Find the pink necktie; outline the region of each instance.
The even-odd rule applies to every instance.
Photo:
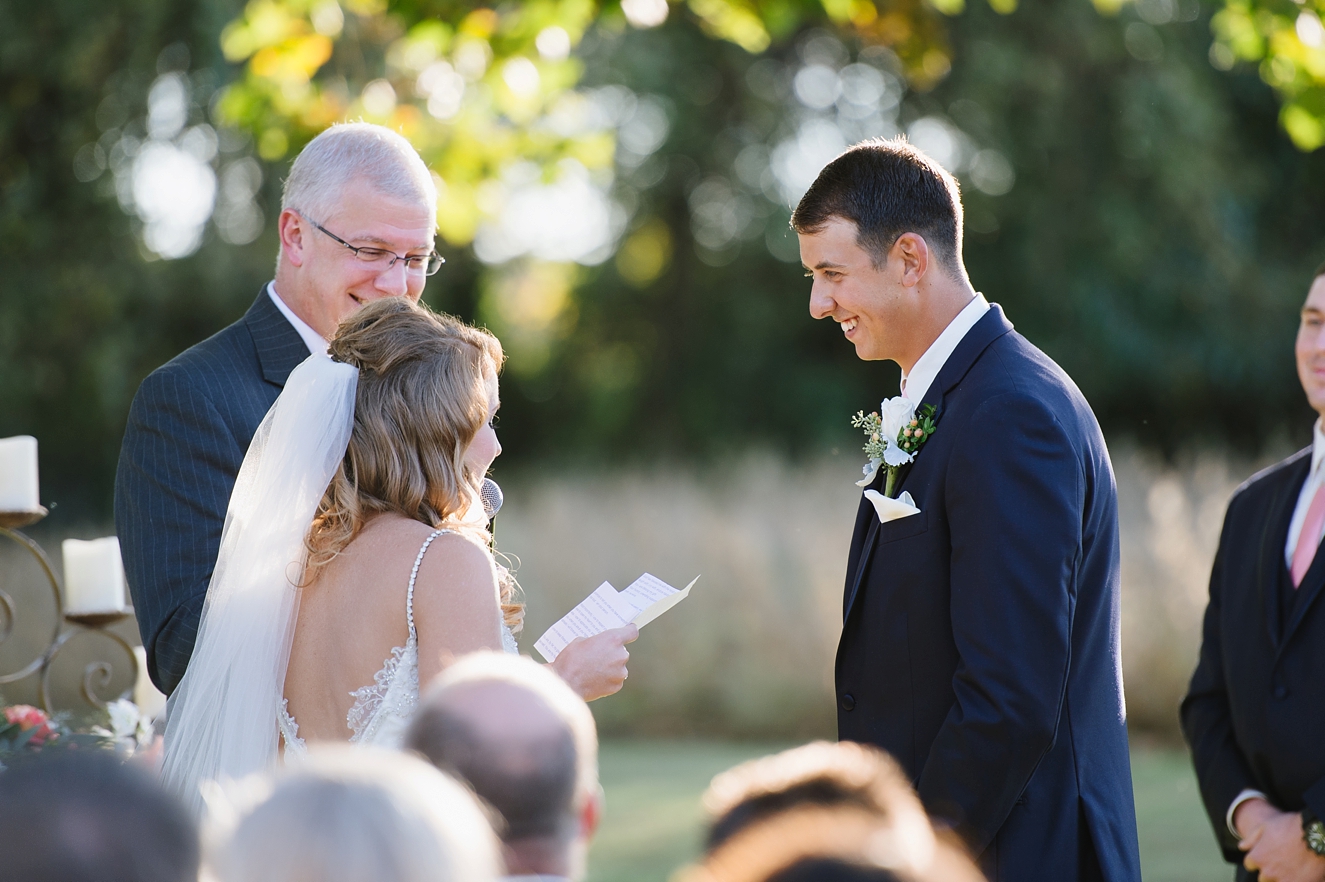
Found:
[[[1293,585],[1296,589],[1301,583],[1315,556],[1325,522],[1325,482],[1315,492],[1306,514],[1293,556],[1290,571]]]

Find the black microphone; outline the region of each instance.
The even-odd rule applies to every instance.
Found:
[[[490,478],[485,477],[482,482],[480,494],[485,514],[491,520],[498,513],[504,502],[504,495],[498,484]]]

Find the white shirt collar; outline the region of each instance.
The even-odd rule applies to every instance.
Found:
[[[909,373],[903,374],[902,383],[903,393],[909,400],[920,403],[948,359],[964,337],[989,309],[989,304],[983,294],[978,294],[965,306],[917,361]]]
[[[299,334],[309,349],[310,353],[326,354],[330,345],[327,340],[300,318],[288,307],[277,293],[272,281],[267,287],[267,292],[273,302],[281,313],[286,318]]]

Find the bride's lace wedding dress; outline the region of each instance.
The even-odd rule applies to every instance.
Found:
[[[422,545],[412,568],[407,595],[406,616],[408,624],[408,638],[406,644],[394,648],[372,684],[353,691],[354,702],[347,716],[347,723],[352,732],[350,743],[375,745],[390,748],[398,748],[403,744],[405,733],[416,709],[419,697],[418,651],[417,636],[413,613],[413,596],[418,571],[428,547],[439,535],[455,532],[446,528],[432,531]],[[298,725],[289,712],[287,700],[282,699],[278,711],[278,721],[287,759],[304,755],[308,751],[305,742],[298,734]],[[501,633],[504,652],[518,655],[518,647],[510,629],[502,622]]]

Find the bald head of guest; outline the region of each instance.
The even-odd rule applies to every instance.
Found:
[[[596,727],[587,705],[556,674],[529,659],[498,653],[475,653],[453,664],[432,684],[406,737],[406,747],[466,781],[503,819],[501,832],[509,876],[583,877],[587,848],[601,814],[602,796],[598,781]]]

